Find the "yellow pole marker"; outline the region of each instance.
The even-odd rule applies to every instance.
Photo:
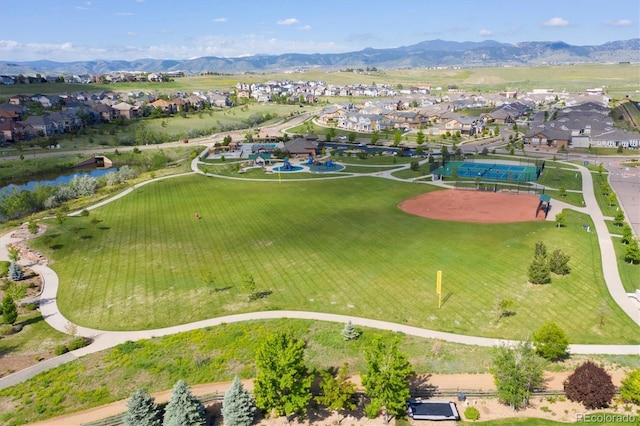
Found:
[[[442,284],[442,271],[438,270],[440,271],[437,271],[437,292],[439,299],[438,304],[438,308],[441,308],[441,304]]]

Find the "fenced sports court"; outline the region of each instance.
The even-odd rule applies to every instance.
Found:
[[[477,162],[468,161],[447,163],[437,168],[433,173],[436,178],[471,179],[478,181],[526,182],[532,182],[537,180],[544,167],[544,161],[539,162],[539,160],[532,164],[528,163],[521,164],[503,163]]]

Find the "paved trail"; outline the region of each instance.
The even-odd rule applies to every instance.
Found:
[[[502,344],[513,344],[513,341],[449,333],[365,318],[315,312],[293,311],[277,311],[255,312],[208,319],[192,323],[152,330],[130,331],[107,331],[77,326],[77,334],[95,340],[91,345],[38,364],[0,379],[0,389],[15,385],[41,372],[84,355],[110,348],[129,340],[133,341],[169,335],[186,331],[233,322],[281,318],[294,318],[345,323],[350,320],[354,325],[400,332],[419,337],[443,340],[456,343],[489,347]],[[597,204],[593,188],[591,172],[584,167],[578,166],[582,175],[585,204],[583,209],[563,204],[562,208],[571,208],[590,214],[594,222],[601,250],[603,271],[608,290],[615,302],[640,326],[640,305],[626,294],[619,276],[614,248],[602,214]],[[46,266],[38,264],[29,264],[29,266],[43,278],[43,289],[40,305],[40,310],[45,320],[53,328],[64,333],[68,332],[70,322],[62,314],[57,307],[58,276],[53,270]],[[569,347],[570,353],[579,354],[640,355],[640,345],[584,345],[576,344]],[[20,241],[10,233],[0,237],[0,260],[8,259],[7,244]],[[138,184],[125,192],[88,208],[94,209],[120,198],[151,181]],[[373,173],[377,177],[397,179],[391,175],[391,171]],[[200,172],[197,167],[199,159],[195,158],[192,163],[193,172]],[[166,179],[179,176],[159,178]]]

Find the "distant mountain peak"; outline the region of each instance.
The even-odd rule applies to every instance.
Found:
[[[144,59],[129,61],[109,60],[80,61],[63,63],[45,60],[24,62],[0,62],[0,75],[27,75],[104,74],[121,70],[142,70],[148,72],[159,72],[182,71],[193,74],[208,72],[236,73],[241,72],[273,72],[308,68],[332,70],[367,66],[381,69],[447,66],[483,66],[561,64],[581,62],[601,63],[622,62],[640,63],[640,38],[608,42],[599,46],[574,46],[562,41],[526,41],[510,44],[493,40],[456,42],[439,39],[423,41],[409,46],[379,49],[368,47],[360,51],[343,53],[311,54],[290,53],[277,55],[262,54],[240,57],[203,57],[184,60]]]

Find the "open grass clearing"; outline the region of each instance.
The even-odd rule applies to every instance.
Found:
[[[429,190],[429,186],[367,178],[296,182],[261,182],[231,181],[192,175],[153,183],[91,213],[101,220],[96,226],[90,218],[68,218],[61,227],[52,222],[50,231],[32,244],[51,258],[61,283],[57,304],[70,320],[91,327],[110,329],[149,329],[234,313],[272,309],[298,309],[368,317],[453,332],[505,338],[520,338],[552,318],[566,331],[573,343],[631,343],[640,341],[635,324],[611,301],[603,281],[597,237],[584,231],[580,225],[591,222],[588,217],[568,211],[567,226],[558,230],[553,223],[538,222],[498,225],[467,224],[430,220],[405,214],[396,207],[399,202]],[[560,248],[571,256],[572,273],[546,286],[528,286],[526,277],[535,242],[542,239],[550,249]],[[243,286],[243,273],[253,274],[259,291],[271,292],[267,297],[249,302]],[[502,298],[514,299],[514,315],[495,324],[495,303]],[[439,310],[434,284],[437,269],[444,271],[444,292],[453,294]],[[599,327],[598,308],[604,303],[612,313],[604,329]],[[210,273],[216,278],[210,288],[203,277]],[[196,211],[202,219],[193,219]]]
[[[48,371],[14,387],[0,391],[0,404],[4,409],[0,419],[0,425],[31,423],[35,421],[93,407],[129,397],[131,393],[141,387],[153,392],[169,389],[181,378],[191,385],[220,381],[229,381],[236,375],[249,379],[255,375],[255,350],[267,335],[277,330],[286,331],[307,342],[305,362],[312,370],[339,366],[348,361],[350,374],[361,374],[365,367],[363,352],[377,338],[388,340],[397,335],[400,339],[400,350],[407,354],[415,371],[420,374],[487,373],[491,363],[492,349],[456,344],[365,328],[357,328],[362,334],[358,340],[345,342],[340,332],[345,324],[313,321],[282,319],[229,324],[187,332],[165,337],[126,343],[105,351],[90,355]],[[568,371],[588,359],[613,367],[633,368],[634,357],[617,357],[615,366],[601,357],[576,356],[555,366],[554,371]]]
[[[565,190],[582,190],[582,175],[577,171],[567,170],[561,166],[553,166],[545,165],[545,169],[540,175],[537,181],[538,184],[557,189],[564,187]]]

